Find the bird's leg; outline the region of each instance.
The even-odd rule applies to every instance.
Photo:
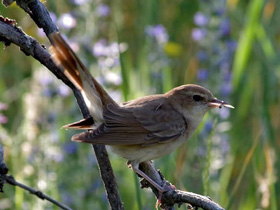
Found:
[[[165,182],[163,187],[158,184],[153,180],[146,174],[142,171],[139,168],[139,164],[135,163],[128,162],[129,167],[131,167],[133,171],[137,173],[137,174],[141,176],[157,189],[159,193],[156,204],[156,210],[159,203],[160,204],[161,202],[162,194],[167,191],[172,190],[174,190],[174,187],[170,186],[167,186]]]
[[[158,209],[158,206],[161,202],[161,200],[163,192],[168,191],[166,190],[162,187],[159,185],[148,176],[142,171],[140,169],[136,168],[131,165],[132,170],[137,173],[137,174],[141,176],[145,179],[157,189],[159,193],[156,204],[155,203],[155,208]]]
[[[131,165],[132,170],[137,173],[137,174],[141,176],[145,179],[156,188],[159,192],[160,193],[162,193],[166,191],[165,189],[158,184],[148,176],[142,171],[139,169]]]

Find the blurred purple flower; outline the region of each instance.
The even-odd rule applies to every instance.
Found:
[[[37,35],[41,37],[45,37],[45,34],[43,29],[41,28],[37,28]]]
[[[73,3],[77,5],[82,5],[90,1],[88,0],[72,0]]]
[[[64,190],[63,189],[62,195],[62,199],[63,203],[64,203],[68,205],[73,204],[74,200],[72,195],[66,191]]]
[[[204,61],[208,59],[207,53],[206,52],[201,50],[201,52],[200,50],[197,54],[197,58],[201,61]]]
[[[230,114],[230,110],[228,109],[222,108],[224,109],[219,110],[219,114],[222,119],[227,119],[228,118]]]
[[[237,42],[233,40],[229,40],[227,41],[226,42],[226,46],[227,46],[229,51],[232,52],[234,52],[236,50],[237,46]]]
[[[67,29],[70,29],[76,26],[77,23],[75,18],[69,13],[64,13],[66,14],[61,15],[58,20],[57,23],[59,27]]]
[[[107,54],[107,50],[106,41],[103,39],[100,40],[93,45],[93,53],[95,57],[106,56]]]
[[[97,8],[97,12],[98,16],[102,17],[106,17],[107,16],[110,14],[110,10],[111,11],[109,6],[105,4],[100,4]]]
[[[169,37],[166,31],[166,30],[163,25],[157,25],[153,26],[147,26],[145,32],[146,30],[146,34],[151,37],[155,38],[159,43],[166,43],[168,41]]]
[[[111,56],[118,56],[119,54],[119,44],[116,42],[112,42],[114,43],[110,43],[110,45],[108,45],[108,54],[106,55]]]
[[[221,150],[222,155],[224,155],[228,154],[228,153],[230,150],[229,138],[228,135],[222,135],[221,142],[220,141],[219,146]],[[229,109],[223,109],[226,110],[229,112]]]
[[[0,102],[0,111],[3,110],[7,110],[8,106],[7,104]]]
[[[198,70],[197,75],[198,80],[203,81],[205,81],[208,77],[208,70],[204,68],[202,68]]]
[[[53,82],[53,78],[51,74],[45,74],[45,75],[38,78],[39,82],[42,86],[47,86]]]
[[[226,82],[231,82],[232,76],[232,74],[230,70],[227,71],[223,73],[225,74],[223,75],[225,83]]]
[[[197,41],[201,41],[206,35],[207,34],[207,30],[206,29],[194,28],[192,31],[192,36],[193,40]]]
[[[198,26],[204,26],[209,22],[209,18],[204,14],[201,12],[197,12],[194,17],[194,23]]]
[[[55,13],[51,12],[49,12],[50,17],[55,24],[57,20],[57,17]]]
[[[206,138],[210,133],[212,131],[213,127],[213,122],[209,120],[204,124],[204,127],[199,134],[199,137],[202,139]]]
[[[78,148],[77,143],[73,142],[67,142],[64,146],[63,148],[65,152],[65,153],[70,154],[74,154],[76,153]]]
[[[228,19],[223,19],[220,24],[219,28],[219,32],[221,36],[225,36],[229,35],[231,31],[231,27],[230,20]]]
[[[64,155],[60,152],[56,152],[58,153],[46,153],[46,158],[50,159],[56,162],[62,162],[64,158]]]
[[[213,127],[213,122],[211,121],[207,121],[205,124],[204,128],[207,133],[210,133]]]
[[[58,93],[60,96],[65,97],[69,96],[70,92],[70,91],[69,87],[64,84],[61,84],[58,88]]]
[[[221,94],[223,97],[228,96],[231,94],[232,90],[232,85],[228,82],[229,83],[225,83],[222,85],[220,90]]]
[[[44,87],[46,88],[43,88],[42,92],[43,96],[48,97],[52,97],[54,93],[53,92],[49,87]]]
[[[98,64],[102,67],[104,66],[109,68],[114,66],[118,66],[119,64],[119,53],[120,53],[124,52],[127,48],[127,44],[126,43],[122,43],[118,44],[117,42],[113,42],[109,44],[108,45],[104,39],[101,39],[93,45],[93,49],[92,49],[94,57],[98,58]]]
[[[226,72],[230,71],[230,68],[231,66],[229,62],[228,56],[226,56],[222,58],[219,62],[220,69],[222,72]]]
[[[1,114],[0,115],[0,124],[6,124],[8,122],[8,118],[5,116]]]

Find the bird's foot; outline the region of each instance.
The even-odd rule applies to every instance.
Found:
[[[164,182],[164,184],[161,188],[163,189],[159,190],[159,194],[155,205],[155,207],[157,210],[159,205],[160,205],[162,201],[162,197],[163,193],[170,191],[172,191],[176,189],[176,187],[168,182]]]

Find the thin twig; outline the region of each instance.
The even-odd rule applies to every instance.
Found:
[[[37,190],[23,184],[18,182],[11,176],[6,176],[6,182],[12,185],[17,186],[35,195],[39,198],[43,200],[47,200],[54,204],[62,209],[68,210],[72,210],[72,209],[62,203],[61,203],[45,194],[40,191]]]

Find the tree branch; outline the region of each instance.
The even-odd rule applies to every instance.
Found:
[[[79,91],[73,87],[73,86],[58,69],[52,61],[47,51],[43,48],[40,45],[36,40],[28,36],[16,27],[8,24],[0,21],[0,39],[6,43],[11,42],[19,46],[24,53],[32,56],[44,65],[55,74],[55,75],[72,88],[76,97],[78,103],[84,116],[87,117],[89,113],[85,106]],[[169,210],[174,209],[175,204],[189,203],[194,207],[199,207],[208,210],[222,210],[224,209],[207,197],[192,193],[176,190],[171,190],[163,194],[162,198],[162,202],[160,206],[163,209]],[[98,160],[102,178],[104,182],[107,191],[110,204],[112,209],[123,209],[123,206],[120,200],[115,182],[115,178],[111,176],[112,170],[106,150],[101,146],[93,145]],[[54,24],[47,21],[41,21],[45,18],[39,12],[42,7],[39,7],[38,12],[36,9],[36,5],[41,4],[38,0],[28,2],[37,2],[32,4],[31,8],[26,1],[16,1],[18,5],[30,14],[30,10],[32,15],[31,17],[36,19],[36,24],[38,21],[38,26],[44,27],[44,31],[47,32],[54,30],[54,27],[49,26],[48,24]],[[169,181],[164,180],[163,176],[158,172],[150,162],[140,164],[140,170],[141,170],[161,186],[166,185],[170,185]],[[154,193],[158,198],[158,191],[152,186],[144,180],[141,183],[142,187],[150,187]],[[109,173],[101,172],[104,170]],[[9,30],[8,34],[5,30]],[[19,38],[12,38],[15,36]],[[32,43],[31,45],[27,43]],[[43,10],[42,14],[44,14]],[[17,41],[22,40],[24,41]]]

